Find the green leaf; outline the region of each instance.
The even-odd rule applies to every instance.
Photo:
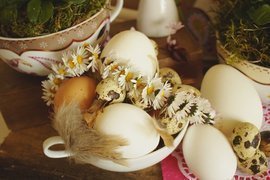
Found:
[[[0,11],[0,22],[4,24],[9,24],[11,22],[16,20],[17,16],[17,10],[16,5],[10,5],[4,8]]]
[[[27,14],[29,21],[33,23],[37,23],[38,18],[41,10],[41,0],[30,0],[27,5]]]
[[[256,9],[251,9],[249,13],[248,13],[250,18],[252,19],[254,23],[260,26],[266,25],[266,24],[270,23],[270,5],[266,4],[265,4],[261,6]]]
[[[38,23],[42,24],[46,22],[51,18],[53,17],[53,11],[54,7],[51,1],[42,1],[41,8],[42,6],[38,20]]]
[[[72,4],[80,4],[86,1],[87,0],[65,0],[67,3]]]

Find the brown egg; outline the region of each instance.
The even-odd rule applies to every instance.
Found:
[[[60,86],[55,95],[54,102],[54,106],[55,110],[56,110],[65,103],[66,104],[67,104],[74,101],[74,102],[78,102],[79,105],[82,111],[90,107],[95,97],[96,81],[93,79],[86,76],[82,76],[80,77],[75,77],[64,81]]]

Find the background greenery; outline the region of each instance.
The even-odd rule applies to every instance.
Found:
[[[252,62],[266,67],[270,67],[270,0],[217,0],[218,5],[218,9],[215,10],[217,14],[216,23],[215,25],[218,32],[221,43],[225,46],[225,48],[240,58],[246,59]]]

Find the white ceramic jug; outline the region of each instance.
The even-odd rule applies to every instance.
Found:
[[[175,2],[175,0],[140,0],[138,10],[137,25],[137,29],[145,34],[150,37],[161,37],[168,36],[170,33],[170,29],[169,27],[179,21],[179,17],[177,8]]]

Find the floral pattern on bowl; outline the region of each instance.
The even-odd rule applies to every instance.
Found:
[[[59,61],[64,51],[77,48],[80,44],[103,44],[108,36],[110,23],[119,13],[123,5],[123,0],[118,0],[115,8],[112,14],[109,7],[110,5],[109,0],[105,7],[93,16],[86,20],[74,26],[64,30],[54,33],[46,35],[36,37],[26,38],[12,38],[0,37],[0,59],[1,59],[14,69],[20,72],[42,76],[48,75],[51,71],[51,63]]]

